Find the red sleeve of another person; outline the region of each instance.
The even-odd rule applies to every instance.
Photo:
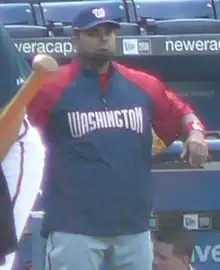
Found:
[[[74,63],[61,67],[51,79],[39,90],[37,94],[29,105],[28,108],[28,117],[32,125],[38,128],[42,132],[47,123],[51,112],[61,96],[63,91],[69,82],[74,78],[74,73],[75,75],[77,70],[77,66],[78,65],[72,64]]]
[[[192,109],[189,105],[185,103],[172,92],[166,89],[164,85],[156,78],[146,73],[126,68],[122,66],[118,65],[117,67],[120,72],[128,79],[139,87],[143,91],[151,97],[152,101],[152,117],[153,127],[158,137],[163,140],[164,144],[168,147],[174,141],[176,140],[182,130],[182,121],[185,116],[189,114],[194,113]]]

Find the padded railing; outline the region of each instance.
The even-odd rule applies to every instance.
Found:
[[[154,164],[158,163],[171,162],[184,162],[184,160],[181,160],[180,156],[182,152],[183,147],[183,143],[179,141],[176,141],[168,148],[162,153],[157,156],[155,156],[154,160]],[[208,162],[220,162],[220,139],[208,139],[207,142],[208,142],[209,152],[210,157]]]

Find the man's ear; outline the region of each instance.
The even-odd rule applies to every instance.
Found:
[[[72,36],[72,40],[73,50],[76,50],[77,52],[78,46],[79,32],[80,31],[74,30],[73,31]]]
[[[72,32],[73,36],[74,37],[79,38],[80,34],[80,31],[76,30],[78,29],[73,29],[73,34]]]

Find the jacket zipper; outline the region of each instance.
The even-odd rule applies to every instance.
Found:
[[[102,100],[103,106],[104,104],[104,109],[107,110],[108,108],[108,102],[106,96],[102,94],[101,98]]]

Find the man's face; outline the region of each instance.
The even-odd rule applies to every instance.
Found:
[[[181,256],[175,255],[173,248],[173,246],[168,244],[162,243],[155,241],[154,244],[154,253],[153,266],[153,270],[184,270],[188,269],[188,263],[185,262],[184,257],[181,258]]]
[[[114,56],[116,47],[116,40],[114,32],[114,30],[111,25],[105,24],[107,25],[103,25],[96,27],[92,28],[88,30],[80,32],[76,32],[76,37],[74,40],[74,45],[76,45],[76,48],[79,54],[80,55],[93,59],[98,59],[109,60]]]

